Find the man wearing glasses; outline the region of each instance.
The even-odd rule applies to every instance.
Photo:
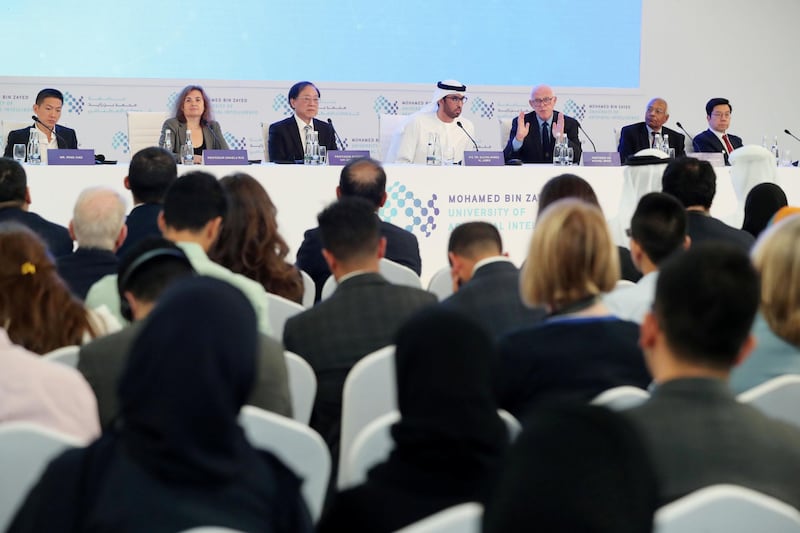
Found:
[[[326,146],[328,150],[337,150],[336,140],[331,125],[315,118],[319,110],[320,91],[314,84],[308,81],[301,81],[291,87],[288,94],[289,105],[295,111],[292,116],[270,125],[268,132],[268,152],[270,161],[278,163],[297,163],[302,164],[304,158],[306,133],[312,131],[318,132],[319,146]]]
[[[578,122],[574,119],[554,110],[557,99],[553,92],[552,88],[546,85],[540,85],[533,88],[529,102],[534,111],[529,113],[520,112],[519,116],[512,121],[512,126],[508,142],[504,150],[505,161],[517,159],[525,163],[553,163],[553,147],[560,132],[566,134],[569,145],[573,148],[574,156],[573,162],[577,163],[580,159],[582,151],[580,141],[578,137]]]
[[[693,148],[695,152],[720,152],[724,153],[725,164],[729,165],[728,156],[732,151],[744,145],[740,137],[726,133],[730,125],[732,107],[726,98],[712,98],[706,105],[707,118],[709,129],[695,136],[693,140]]]
[[[412,115],[399,134],[393,141],[386,159],[393,162],[404,163],[425,164],[428,152],[428,144],[432,134],[437,134],[441,153],[439,154],[444,162],[458,164],[463,160],[464,151],[475,149],[475,145],[471,139],[475,139],[475,130],[471,121],[460,117],[467,99],[466,86],[456,80],[438,81],[431,103]]]

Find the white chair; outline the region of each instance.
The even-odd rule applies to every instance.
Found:
[[[30,128],[32,125],[32,121],[20,121],[4,120],[0,122],[0,151],[4,151],[6,145],[8,134],[12,131],[25,128]],[[27,144],[27,137],[26,142]]]
[[[306,310],[302,305],[272,293],[266,293],[268,300],[268,320],[273,337],[279,340],[283,339],[283,334],[285,323],[289,318]]]
[[[513,118],[498,118],[499,128],[499,145],[501,150],[504,149],[509,139],[512,127]]]
[[[399,530],[397,533],[480,533],[483,513],[483,506],[474,502],[469,502],[454,506],[439,512]]]
[[[42,359],[49,361],[58,363],[75,368],[77,368],[79,356],[80,346],[76,345],[69,345],[54,350],[42,355]]]
[[[302,270],[300,272],[303,282],[303,291],[302,304],[306,309],[313,307],[316,293],[315,284],[313,280],[309,274]]]
[[[7,422],[0,424],[0,455],[2,463],[2,475],[0,475],[0,531],[4,531],[28,493],[40,476],[51,459],[70,448],[82,446],[81,442],[70,436],[29,422]]]
[[[293,419],[307,425],[309,422],[312,411],[317,389],[317,382],[315,374],[311,366],[303,358],[296,354],[285,350],[284,354],[286,361],[289,385],[289,389],[292,402],[293,414]]]
[[[737,398],[740,402],[747,403],[759,409],[772,418],[776,418],[795,425],[800,425],[800,375],[784,375],[779,376],[739,394]]]
[[[339,470],[337,485],[341,488],[343,463],[356,436],[368,423],[382,415],[397,410],[396,375],[394,360],[395,347],[390,345],[365,356],[354,365],[346,377],[343,389],[339,455]]]
[[[263,144],[264,149],[263,162],[270,162],[268,150],[268,136],[269,132],[268,132],[270,124],[268,123],[262,122],[261,125]]]
[[[139,151],[145,148],[158,145],[162,127],[164,122],[168,117],[166,112],[127,112],[129,155],[132,157]],[[177,142],[177,139],[172,139],[173,144]]]
[[[312,518],[316,522],[319,518],[326,493],[330,474],[331,460],[327,446],[319,434],[305,425],[285,417],[251,406],[243,406],[239,416],[239,421],[253,446],[271,452],[303,480],[302,492]]]
[[[451,274],[451,268],[448,266],[440,269],[434,273],[429,282],[427,290],[437,296],[438,300],[441,301],[453,294],[453,282]]]
[[[396,146],[392,146],[395,137],[399,135],[405,122],[409,120],[409,116],[403,115],[379,114],[379,159],[385,163],[393,163],[397,153],[392,153],[392,148],[396,152]]]
[[[627,386],[620,386],[609,389],[601,393],[591,401],[591,404],[602,406],[614,411],[621,411],[635,407],[646,401],[650,396],[648,392],[637,387]]]
[[[379,273],[388,281],[393,284],[422,289],[422,283],[420,277],[412,270],[405,266],[385,258],[381,258],[379,264]],[[321,300],[325,300],[333,294],[338,284],[331,274],[326,281],[321,292]]]
[[[703,488],[660,508],[655,515],[655,533],[749,533],[757,532],[787,533],[800,531],[800,512],[793,507],[770,496],[740,486],[721,484]]]

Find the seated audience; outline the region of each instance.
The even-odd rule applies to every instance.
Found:
[[[760,183],[751,189],[748,193],[745,201],[744,212],[744,219],[742,229],[757,239],[766,228],[772,218],[778,210],[788,205],[787,198],[781,187],[773,183]]]
[[[617,254],[602,214],[597,207],[577,199],[568,198],[551,204],[539,217],[532,237],[527,259],[521,275],[520,291],[524,302],[532,306],[545,306],[551,315],[542,323],[517,330],[500,340],[497,385],[500,406],[519,418],[535,405],[545,401],[589,401],[602,392],[615,386],[626,385],[646,388],[650,380],[638,343],[638,327],[635,323],[621,320],[611,314],[600,298],[602,293],[613,289],[619,275]]]
[[[310,131],[316,131],[318,135],[319,146],[325,146],[329,150],[338,150],[332,126],[325,122],[315,118],[318,113],[321,94],[318,88],[310,81],[301,81],[293,85],[288,92],[288,98],[289,106],[295,111],[292,116],[269,125],[267,146],[270,161],[278,163],[303,163],[304,158],[306,133]]]
[[[53,88],[44,88],[37,94],[33,110],[38,120],[29,127],[11,131],[7,135],[4,157],[11,157],[14,144],[28,144],[31,131],[35,131],[38,137],[42,164],[47,164],[48,149],[78,149],[78,143],[75,130],[57,124],[61,117],[64,97],[62,92]]]
[[[477,323],[462,315],[435,306],[420,312],[408,321],[397,333],[395,359],[398,403],[401,419],[390,429],[395,446],[386,462],[372,468],[363,484],[337,494],[320,524],[319,531],[380,532],[391,532],[453,505],[472,501],[485,502],[491,493],[493,477],[500,465],[509,440],[508,430],[499,416],[491,388],[490,370],[495,356],[491,339]]]
[[[195,85],[188,85],[181,92],[175,100],[174,117],[166,120],[163,125],[159,142],[159,147],[164,147],[164,141],[167,131],[171,132],[172,144],[172,150],[176,159],[180,158],[182,148],[186,144],[187,132],[191,132],[194,158],[194,163],[201,163],[203,151],[207,149],[228,149],[219,123],[212,119],[211,101],[201,86]]]
[[[256,370],[257,322],[253,308],[241,292],[223,281],[203,277],[181,280],[165,292],[131,347],[130,355],[118,387],[121,418],[88,448],[68,450],[51,462],[17,514],[9,531],[182,531],[194,527],[211,525],[245,531],[312,532],[311,520],[300,493],[300,480],[270,453],[253,449],[236,419],[250,392]]]

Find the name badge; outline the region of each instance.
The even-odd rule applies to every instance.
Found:
[[[583,166],[620,166],[620,154],[617,152],[583,152]]]
[[[95,165],[95,153],[93,149],[48,149],[48,165]]]
[[[505,164],[504,156],[502,151],[465,151],[463,162],[464,166],[504,166]]]
[[[331,166],[345,166],[353,160],[370,157],[370,152],[367,150],[339,150],[335,151],[328,151],[327,154],[328,164]]]
[[[203,150],[203,165],[248,165],[249,163],[246,150]]]

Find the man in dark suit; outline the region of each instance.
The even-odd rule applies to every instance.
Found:
[[[337,198],[352,196],[364,198],[372,203],[376,212],[383,206],[387,198],[386,188],[386,174],[379,162],[369,159],[360,159],[351,162],[342,169],[340,176],[340,183],[336,190]],[[410,268],[419,275],[421,271],[421,262],[417,238],[412,233],[385,221],[380,221],[380,230],[387,243],[385,253],[386,258]],[[315,301],[319,301],[323,286],[331,272],[321,252],[323,248],[319,228],[313,228],[305,232],[303,241],[297,253],[296,266],[310,275],[314,281],[316,289]]]
[[[31,197],[27,184],[27,178],[23,167],[13,159],[7,158],[0,158],[0,222],[15,222],[26,226],[35,232],[46,244],[52,256],[57,257],[71,253],[73,248],[73,242],[68,230],[64,227],[47,220],[37,214],[29,212]]]
[[[726,133],[731,123],[732,106],[726,98],[711,98],[706,105],[707,120],[709,125],[707,130],[696,135],[693,140],[693,148],[695,152],[701,152],[724,153],[725,165],[729,165],[728,157],[731,152],[743,145],[741,137]]]
[[[547,312],[542,308],[528,308],[521,300],[519,288],[519,271],[502,252],[502,243],[500,234],[496,227],[486,222],[477,221],[461,224],[451,232],[448,247],[448,254],[454,285],[455,293],[443,301],[442,305],[469,316],[485,327],[495,340],[513,329],[534,324],[544,318]]]
[[[746,358],[756,343],[750,331],[759,303],[760,296],[758,276],[745,252],[725,243],[706,243],[695,246],[667,261],[660,270],[653,309],[647,314],[641,327],[640,344],[657,386],[650,399],[640,406],[624,412],[636,427],[649,451],[658,481],[660,506],[711,484],[737,484],[768,494],[796,507],[800,507],[800,485],[797,480],[800,469],[800,428],[770,418],[753,407],[737,401],[728,384],[731,369]]]
[[[73,253],[57,259],[57,270],[75,296],[83,300],[91,286],[104,276],[117,273],[118,258],[114,253],[125,239],[127,234],[125,223],[125,203],[122,197],[113,189],[101,187],[95,187],[83,190],[76,201],[69,227],[70,234],[79,246]]]
[[[117,414],[119,409],[116,392],[118,379],[125,367],[128,352],[145,319],[156,305],[161,294],[175,281],[195,274],[191,264],[182,250],[172,242],[160,237],[148,237],[138,243],[119,263],[118,289],[125,319],[134,320],[131,325],[116,333],[98,338],[82,347],[79,354],[78,370],[83,373],[96,395],[101,424],[105,427]],[[288,417],[292,416],[292,410],[284,352],[280,343],[260,333],[260,352],[258,358],[258,374],[248,403]]]
[[[290,117],[270,125],[268,132],[268,152],[270,161],[278,163],[302,163],[304,158],[306,133],[310,131],[318,132],[319,146],[326,146],[328,150],[337,150],[336,139],[332,128],[328,123],[315,119],[319,109],[320,90],[310,81],[301,81],[291,87],[288,94],[289,104],[295,113]]]
[[[57,123],[61,116],[63,103],[63,94],[57,89],[47,88],[41,90],[37,95],[33,108],[33,112],[39,120],[30,127],[12,131],[7,135],[4,157],[12,157],[12,153],[14,144],[23,144],[27,146],[32,130],[38,132],[42,162],[47,163],[47,149],[77,149],[78,143],[75,130],[58,125]]]
[[[749,251],[754,242],[754,237],[745,231],[731,227],[710,215],[710,209],[716,190],[716,176],[710,163],[693,158],[688,157],[669,162],[662,176],[662,192],[672,195],[679,200],[687,211],[688,224],[687,233],[691,240],[692,245],[707,241],[725,241],[738,246],[745,251]]]
[[[661,98],[653,98],[647,105],[644,122],[628,125],[621,129],[618,150],[620,154],[620,160],[624,163],[627,158],[646,148],[652,148],[656,134],[668,135],[669,146],[675,150],[675,157],[685,157],[685,139],[684,135],[663,126],[669,118],[667,102]]]
[[[338,441],[343,386],[347,373],[363,356],[394,342],[394,335],[407,318],[422,307],[436,304],[435,295],[422,290],[391,284],[379,274],[379,260],[384,254],[386,239],[380,235],[379,221],[372,204],[363,198],[343,197],[318,214],[320,234],[323,246],[322,253],[339,285],[331,297],[312,308],[290,318],[286,322],[283,336],[285,348],[303,357],[314,369],[318,382],[318,388],[310,424],[335,451]]]
[[[581,144],[578,135],[578,121],[554,110],[557,99],[553,92],[552,88],[546,85],[541,85],[533,88],[529,102],[534,111],[527,114],[522,112],[513,120],[510,135],[504,151],[505,160],[518,159],[525,163],[553,163],[553,149],[558,135],[562,133],[567,136],[569,146],[573,148],[574,154],[573,163],[579,163],[582,151]]]
[[[148,147],[136,153],[131,160],[128,175],[124,180],[124,186],[132,192],[134,207],[127,217],[126,223],[128,230],[127,238],[117,251],[117,256],[121,257],[138,242],[148,236],[162,236],[158,223],[158,217],[162,210],[163,199],[169,186],[177,179],[177,165],[170,152],[158,147]]]

